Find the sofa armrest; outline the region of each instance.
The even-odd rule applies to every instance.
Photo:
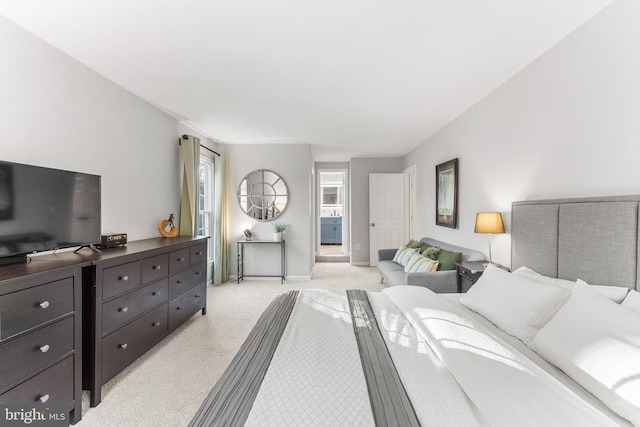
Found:
[[[406,273],[405,277],[407,285],[423,286],[428,288],[436,293],[453,293],[457,292],[457,270],[448,270],[446,271],[425,272],[413,273]]]
[[[397,248],[395,249],[379,249],[378,252],[378,259],[379,261],[386,260],[393,260],[394,257],[398,249]]]

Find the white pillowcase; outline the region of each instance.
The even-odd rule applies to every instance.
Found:
[[[542,283],[559,286],[563,287],[571,291],[575,282],[570,280],[555,278],[543,275],[525,266],[522,266],[517,269],[513,271],[513,274],[524,275],[537,281]]]
[[[636,311],[640,313],[640,292],[634,291],[636,290],[631,290],[621,304],[624,307]]]
[[[574,288],[571,298],[539,332],[531,343],[531,347],[547,360],[555,365],[616,412],[636,425],[640,425],[640,314],[615,303],[600,295],[584,282],[578,282]]]
[[[512,274],[524,275],[542,283],[559,286],[572,291],[576,282],[564,279],[554,278],[543,275],[525,266],[522,266],[515,270]],[[594,285],[588,285],[595,291],[615,302],[619,303],[626,297],[628,290],[627,288],[616,286]]]
[[[624,300],[628,293],[630,289],[624,287],[616,286],[595,285],[591,285],[580,279],[575,282],[580,283],[589,286],[590,289],[596,293],[607,298],[616,303],[620,304]]]
[[[544,326],[568,299],[571,295],[570,291],[557,286],[546,285],[531,279],[523,275],[516,275],[489,264],[474,286],[465,294],[461,296],[459,300],[462,305],[482,315],[508,334],[515,336],[526,343],[531,341],[540,328]]]

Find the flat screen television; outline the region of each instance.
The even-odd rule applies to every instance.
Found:
[[[101,176],[16,163],[0,161],[0,264],[25,261],[27,254],[64,248],[88,246],[100,242],[101,230]]]

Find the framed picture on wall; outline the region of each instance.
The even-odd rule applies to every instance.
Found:
[[[456,158],[440,164],[436,166],[436,225],[452,228],[457,228],[457,204],[458,182],[458,159]]]

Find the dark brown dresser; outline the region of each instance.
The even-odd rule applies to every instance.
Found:
[[[82,383],[81,347],[82,301],[82,287],[81,276],[82,268],[91,264],[78,257],[56,259],[34,257],[30,262],[0,267],[0,404],[44,404],[68,407],[70,423],[75,423],[81,419]]]
[[[83,388],[90,390],[90,405],[95,406],[101,402],[101,386],[159,342],[197,312],[206,313],[206,286],[207,238],[177,237],[173,238],[157,238],[131,242],[124,247],[105,249],[94,257],[92,265],[83,269],[84,299],[83,350]]]

